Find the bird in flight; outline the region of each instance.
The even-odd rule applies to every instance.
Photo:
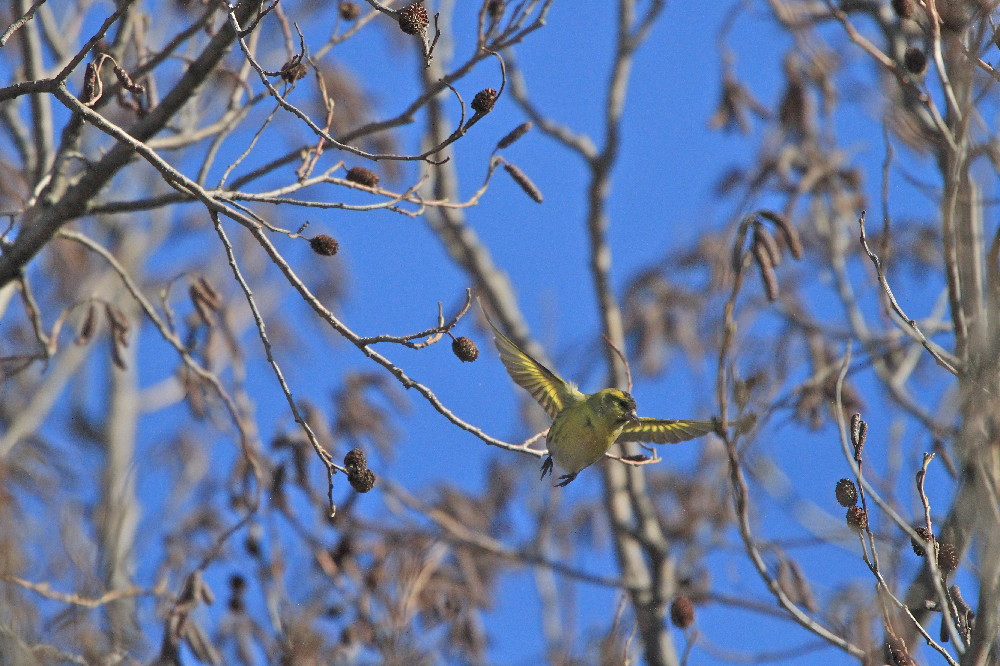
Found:
[[[499,330],[487,316],[502,363],[514,382],[530,393],[553,420],[546,439],[549,454],[541,466],[542,478],[552,473],[554,463],[565,472],[557,485],[562,487],[573,481],[582,470],[601,459],[614,443],[631,441],[661,444],[673,444],[700,437],[716,430],[716,421],[675,420],[640,417],[636,415],[636,402],[629,393],[615,388],[604,389],[592,394],[584,394],[574,384],[567,382],[525,352]]]

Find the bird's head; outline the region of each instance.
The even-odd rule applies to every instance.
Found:
[[[638,422],[636,411],[636,401],[629,393],[616,389],[605,389],[593,395],[597,404],[593,407],[617,426],[621,426],[630,422]]]

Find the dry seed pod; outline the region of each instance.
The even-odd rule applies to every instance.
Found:
[[[917,526],[913,529],[921,538],[924,543],[929,542],[933,535],[923,526]],[[918,557],[923,557],[926,553],[926,552],[923,546],[915,540],[911,538],[911,545],[914,552]]]
[[[914,12],[913,0],[892,0],[892,6],[897,16],[903,19],[911,18]]]
[[[336,255],[339,249],[339,245],[338,241],[329,235],[321,234],[310,239],[310,245],[313,251],[318,254],[324,256],[332,256]]]
[[[670,617],[673,624],[680,629],[685,629],[693,624],[695,617],[694,608],[690,599],[686,596],[682,595],[678,595],[673,600],[670,607]]]
[[[904,65],[911,74],[918,75],[925,73],[927,67],[928,61],[926,54],[920,48],[914,47],[909,47],[904,54]]]
[[[89,342],[93,337],[96,330],[97,322],[97,309],[94,303],[90,302],[83,320],[79,332],[74,344],[81,346]]]
[[[128,368],[122,355],[121,347],[123,346],[120,342],[117,336],[112,336],[111,340],[110,351],[111,357],[114,364],[117,368],[124,371]]]
[[[521,124],[501,139],[497,144],[495,150],[501,150],[507,148],[522,137],[533,128],[533,124],[530,120]]]
[[[868,528],[868,516],[866,511],[862,507],[852,506],[847,509],[846,520],[849,527],[859,532]]]
[[[105,310],[113,329],[127,333],[129,332],[130,328],[127,318],[122,310],[116,306],[110,303],[105,303]]]
[[[105,303],[105,312],[111,325],[112,339],[115,346],[128,347],[128,334],[130,330],[130,326],[124,313],[116,306],[110,303]],[[125,367],[123,363],[118,367]],[[115,364],[118,365],[118,360]]]
[[[858,492],[854,483],[851,479],[841,478],[836,485],[835,492],[838,503],[845,507],[856,506],[858,499]]]
[[[752,246],[752,251],[757,263],[768,300],[773,302],[777,299],[779,292],[778,281],[768,254],[761,244],[755,243]]]
[[[177,381],[183,389],[186,401],[194,416],[197,420],[201,420],[205,417],[206,411],[206,405],[204,393],[198,376],[185,365],[181,364],[176,372]]]
[[[499,92],[492,88],[486,88],[476,93],[470,105],[473,110],[478,114],[485,114],[490,112],[493,108]]]
[[[466,337],[460,337],[454,339],[452,343],[452,351],[462,362],[473,362],[478,358],[479,352],[475,342]]]
[[[959,557],[957,551],[953,545],[948,543],[941,543],[938,550],[937,561],[938,567],[942,572],[947,573],[954,571],[958,567]]]
[[[766,228],[759,224],[754,224],[753,243],[756,245],[761,245],[766,251],[769,257],[771,265],[775,267],[779,266],[781,262],[781,253],[777,243],[774,238]]]
[[[504,162],[504,169],[529,197],[537,203],[542,203],[543,199],[542,194],[535,184],[530,180],[526,174],[517,167],[512,164]]]
[[[204,300],[196,284],[192,284],[189,288],[189,295],[199,317],[207,326],[211,326],[212,320],[211,314],[212,310],[211,306]]]
[[[91,62],[86,66],[81,101],[86,105],[91,105],[99,99],[101,95],[101,84],[98,69],[95,63]]]
[[[351,486],[359,493],[367,493],[375,486],[376,480],[375,474],[369,468],[359,469],[353,468],[348,475],[348,480]]]
[[[140,95],[145,93],[145,87],[135,83],[125,69],[115,63],[113,70],[120,83],[130,92],[136,95]]]
[[[956,606],[957,613],[960,619],[964,624],[964,628],[967,632],[971,632],[974,624],[975,617],[975,613],[962,596],[960,588],[956,585],[952,585],[949,589],[952,599]]]
[[[217,290],[210,284],[204,276],[199,276],[194,284],[197,285],[199,296],[204,301],[206,305],[214,311],[218,311],[221,307],[222,302],[221,297]]]
[[[379,176],[374,172],[364,167],[356,166],[349,169],[346,175],[346,180],[371,188],[376,188],[379,183]]]
[[[851,427],[851,436],[852,442],[858,451],[863,447],[866,439],[868,426],[866,422],[861,419],[861,415],[858,413],[852,414]]]
[[[232,574],[229,580],[229,584],[232,594],[237,595],[242,595],[245,591],[247,587],[247,582],[244,576],[237,574]]]
[[[367,467],[366,457],[363,450],[359,448],[354,448],[345,455],[344,461],[344,465],[348,470],[355,469],[359,470],[364,469]]]
[[[282,79],[287,83],[293,83],[305,77],[308,73],[308,66],[297,56],[292,58],[283,65],[279,72]]]
[[[781,234],[792,256],[797,260],[801,260],[803,256],[803,250],[799,236],[795,228],[785,216],[773,211],[763,209],[760,213],[761,217],[773,222]]]
[[[339,4],[339,13],[341,18],[346,21],[354,21],[359,18],[361,11],[357,3],[349,1],[341,1]]]
[[[429,19],[427,11],[420,2],[415,2],[400,10],[398,16],[398,21],[400,29],[405,33],[413,35],[419,34],[426,28],[429,23]]]

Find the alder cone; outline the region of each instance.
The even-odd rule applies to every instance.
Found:
[[[413,35],[419,34],[426,28],[429,23],[428,13],[421,3],[413,3],[400,10],[398,17],[400,29],[405,33]]]

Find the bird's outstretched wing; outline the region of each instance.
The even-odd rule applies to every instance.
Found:
[[[628,423],[616,441],[635,441],[659,444],[670,444],[677,443],[700,437],[715,431],[715,423],[711,421],[673,420],[640,417],[637,423]]]
[[[501,360],[511,378],[534,397],[547,413],[553,418],[567,406],[581,401],[586,397],[572,385],[565,381],[521,349],[512,341],[499,331],[487,315],[487,320],[493,329],[495,336],[495,343],[500,355]]]

